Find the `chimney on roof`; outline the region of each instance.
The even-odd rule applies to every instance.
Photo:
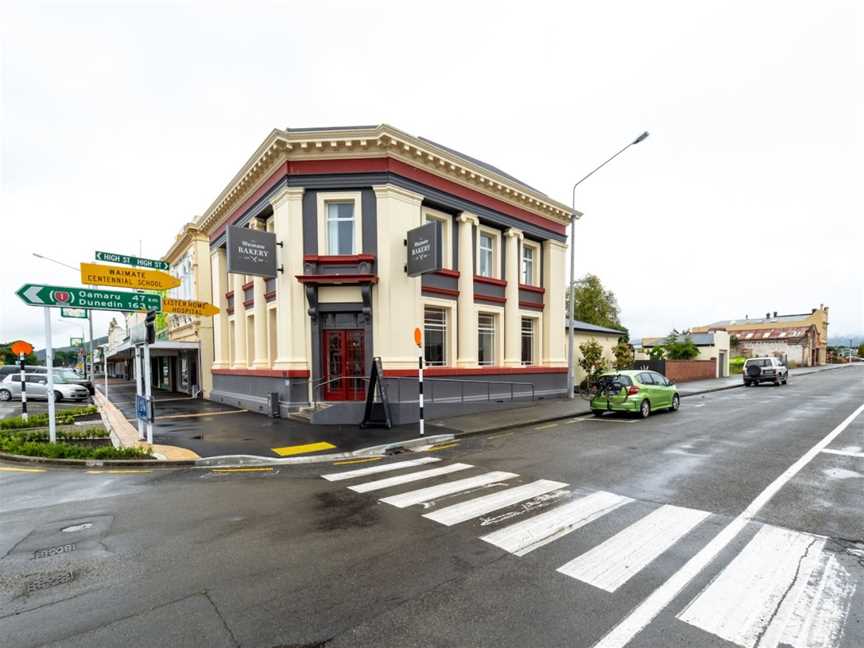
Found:
[[[769,320],[771,316],[770,312],[766,312],[765,320]]]
[[[774,311],[773,314],[774,319],[777,319],[778,315],[778,312],[776,311]]]

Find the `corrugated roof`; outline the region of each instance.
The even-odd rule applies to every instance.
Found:
[[[791,341],[805,336],[813,326],[785,327],[780,327],[768,329],[743,330],[733,333],[740,340],[746,342],[756,342],[772,340],[776,340]]]
[[[572,326],[575,331],[582,331],[599,333],[622,335],[625,331],[596,325],[579,320],[570,320],[570,326]],[[569,331],[569,326],[565,323],[565,329]]]

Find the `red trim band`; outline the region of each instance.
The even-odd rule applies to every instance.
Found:
[[[232,298],[234,296],[234,292],[232,289],[231,291],[227,291],[224,296],[228,299]]]
[[[447,277],[456,278],[460,278],[460,272],[455,270],[447,269],[440,269],[442,270],[435,271],[434,274]]]
[[[265,295],[265,300],[268,302],[274,301],[276,298],[276,294],[275,290],[270,292],[266,292]]]
[[[529,285],[519,283],[519,289],[522,290],[533,292],[540,294],[545,294],[545,288],[537,286]]]
[[[498,286],[505,287],[507,286],[507,281],[495,278],[474,275],[474,282],[481,283]]]
[[[519,304],[520,308],[539,310],[544,310],[544,303],[528,302],[520,301]]]
[[[438,367],[430,367],[424,368],[424,376],[461,376],[494,375],[541,374],[567,374],[567,367],[561,367],[524,366],[526,367],[488,367],[466,368]],[[407,369],[384,370],[385,377],[417,377],[418,370]]]
[[[475,302],[479,301],[483,301],[500,304],[505,304],[507,300],[506,297],[502,297],[487,295],[479,294],[475,293],[474,298]]]
[[[242,284],[242,288],[244,291],[254,287],[254,280]]]
[[[252,306],[254,306],[254,299],[250,300],[244,300],[243,303],[244,308],[247,309]]]
[[[375,255],[363,254],[357,255],[304,255],[303,262],[312,262],[324,265],[345,265],[364,262],[375,262],[376,258]]]
[[[211,373],[215,375],[232,375],[262,377],[293,378],[309,378],[309,370],[283,370],[261,369],[219,369],[212,369]]]
[[[439,294],[458,298],[460,291],[452,289],[436,287],[432,286],[422,286],[422,292],[426,292],[434,294]]]
[[[374,284],[378,282],[378,275],[370,274],[342,274],[322,275],[296,275],[297,280],[302,283],[331,284],[337,285],[342,284],[359,284],[370,283]]]
[[[226,308],[226,311],[227,315],[233,315],[234,313],[234,308],[232,307],[228,307],[230,308]]]

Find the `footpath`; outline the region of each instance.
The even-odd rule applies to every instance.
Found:
[[[171,460],[204,458],[217,462],[224,457],[235,457],[238,462],[252,462],[257,458],[277,459],[291,457],[322,458],[361,452],[370,454],[401,446],[415,446],[446,442],[456,437],[486,433],[589,415],[591,410],[584,399],[540,401],[532,405],[427,421],[427,436],[419,438],[417,424],[397,426],[390,429],[378,428],[363,429],[356,425],[315,425],[292,419],[275,419],[239,408],[161,390],[154,390],[155,412],[153,453],[158,457]],[[104,396],[104,385],[100,384],[95,398],[120,446],[140,446],[135,415],[135,383],[116,382],[109,384],[108,399]],[[679,384],[681,398],[717,391],[744,387],[739,376]],[[790,379],[821,371],[843,368],[850,365],[828,365],[820,367],[790,370]]]

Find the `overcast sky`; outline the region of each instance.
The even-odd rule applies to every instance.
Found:
[[[321,2],[274,4],[133,4],[0,3],[0,139],[2,143],[0,341],[23,338],[43,346],[42,312],[23,305],[13,293],[24,281],[77,285],[77,273],[32,257],[34,251],[74,265],[103,250],[162,256],[183,224],[205,209],[273,127],[388,123],[483,159],[568,204],[573,182],[645,129],[652,134],[578,188],[576,207],[585,214],[576,231],[577,275],[594,272],[617,294],[624,323],[635,337],[767,311],[804,312],[823,303],[831,307],[831,335],[864,332],[864,218],[861,192],[864,164],[864,11],[850,2],[567,2],[414,3]],[[80,323],[55,317],[55,345],[80,334]],[[104,334],[111,314],[99,314],[96,334]]]

